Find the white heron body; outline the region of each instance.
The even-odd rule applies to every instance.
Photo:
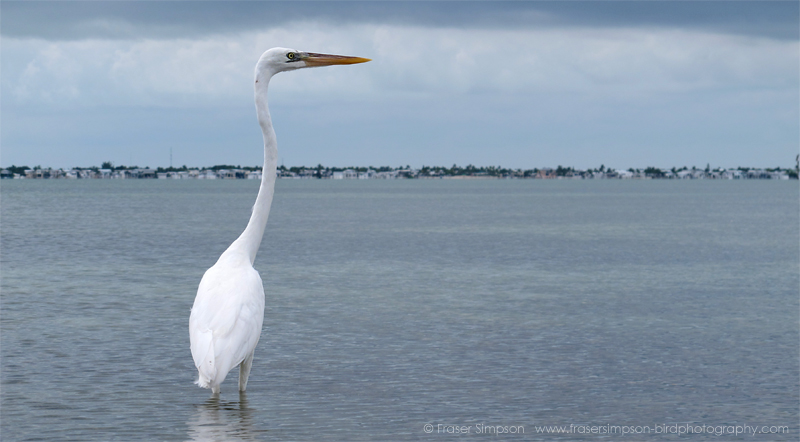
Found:
[[[189,320],[191,351],[199,376],[196,382],[200,387],[210,388],[214,394],[220,393],[220,386],[232,368],[239,366],[239,391],[245,391],[256,346],[260,337],[264,317],[265,295],[261,278],[253,266],[267,221],[274,192],[274,186],[277,173],[277,142],[268,108],[267,93],[270,78],[279,72],[301,68],[339,64],[352,64],[370,61],[364,58],[308,53],[282,48],[273,48],[263,54],[256,65],[254,82],[256,113],[262,130],[264,142],[264,165],[262,171],[262,181],[250,219],[244,231],[205,273],[200,283]]]

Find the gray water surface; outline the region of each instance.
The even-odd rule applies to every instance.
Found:
[[[797,440],[800,393],[798,354],[800,208],[797,182],[475,180],[471,181],[280,181],[257,263],[267,295],[264,325],[246,395],[237,394],[237,370],[229,374],[218,399],[192,384],[196,377],[188,342],[188,316],[201,275],[245,227],[259,183],[244,181],[27,181],[2,182],[1,431],[3,441],[64,440],[176,441],[299,440],[454,440],[497,436],[478,432],[479,425],[523,429],[524,433],[501,435],[500,440]],[[653,434],[537,434],[536,426],[571,425],[651,427],[677,425],[788,427],[789,433],[740,436]],[[467,434],[445,433],[454,426],[469,427]]]

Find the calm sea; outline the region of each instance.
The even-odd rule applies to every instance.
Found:
[[[2,181],[1,429],[2,441],[213,441],[290,440],[305,441],[501,440],[798,440],[799,392],[800,209],[798,181],[545,181],[538,180],[440,181],[279,181],[272,212],[256,266],[264,280],[267,296],[264,326],[246,396],[238,395],[235,371],[228,377],[219,400],[197,387],[188,338],[188,315],[202,274],[246,225],[258,184],[249,181]],[[766,434],[730,435],[753,430]]]

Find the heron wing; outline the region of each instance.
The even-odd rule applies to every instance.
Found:
[[[224,377],[230,369],[236,366],[253,351],[258,341],[263,323],[264,295],[263,286],[260,276],[250,265],[245,268],[235,268],[216,265],[208,270],[201,281],[190,318],[190,333],[192,354],[195,364],[202,375],[207,375],[212,381],[220,376]]]

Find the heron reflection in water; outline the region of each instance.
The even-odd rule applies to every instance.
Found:
[[[249,406],[245,393],[240,393],[238,401],[230,401],[222,400],[216,394],[203,403],[198,405],[195,412],[187,423],[189,440],[193,442],[224,442],[251,441],[258,440],[257,436],[267,431],[254,428],[253,417],[256,410]]]

